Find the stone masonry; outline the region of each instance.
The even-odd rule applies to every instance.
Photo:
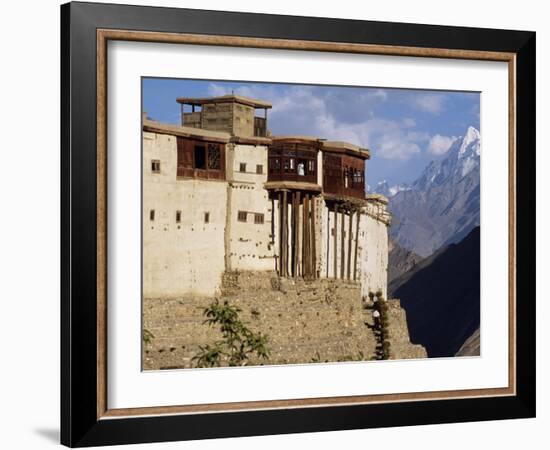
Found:
[[[307,280],[279,278],[275,272],[257,272],[248,271],[226,273],[223,278],[223,290],[219,300],[227,300],[241,309],[240,318],[254,331],[260,331],[269,335],[270,360],[251,360],[250,364],[293,364],[317,362],[329,362],[372,359],[375,354],[376,342],[372,329],[364,323],[372,324],[371,310],[366,310],[362,301],[360,284],[352,281],[328,279]],[[211,344],[222,337],[218,328],[203,324],[202,310],[211,303],[213,298],[195,296],[167,299],[144,299],[144,327],[155,336],[148,343],[144,343],[143,366],[145,370],[156,369],[188,368],[192,366],[191,359],[202,345]],[[405,314],[396,301],[390,301],[390,326],[392,357],[401,359],[425,357],[425,349],[409,343]]]

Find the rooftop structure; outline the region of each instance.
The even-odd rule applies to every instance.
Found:
[[[181,125],[185,126],[210,130],[227,132],[233,135],[244,137],[264,137],[268,136],[267,123],[267,110],[273,108],[270,103],[232,94],[217,97],[201,98],[179,97],[175,100],[181,105]],[[256,115],[256,110],[263,110],[263,117]],[[190,107],[191,111],[185,110],[186,106]]]

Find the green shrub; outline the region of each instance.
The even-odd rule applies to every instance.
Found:
[[[269,359],[268,336],[260,332],[254,333],[239,318],[240,309],[226,301],[220,303],[217,299],[203,310],[203,315],[208,318],[202,323],[212,326],[218,325],[223,338],[211,345],[200,346],[197,354],[193,356],[192,360],[197,367],[218,367],[225,363],[230,366],[238,366],[247,365],[251,357],[256,356],[263,359]]]

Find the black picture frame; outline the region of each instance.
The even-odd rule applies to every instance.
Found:
[[[535,161],[535,32],[303,17],[86,3],[77,2],[61,5],[61,366],[61,444],[73,447],[306,432],[535,417]],[[98,29],[131,30],[365,44],[392,46],[510,52],[516,54],[516,175],[515,182],[517,197],[516,244],[516,394],[511,396],[365,404],[200,414],[185,414],[116,418],[98,418],[97,369],[98,351],[97,314],[97,215],[96,62]]]

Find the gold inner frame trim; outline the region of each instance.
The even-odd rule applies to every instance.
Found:
[[[98,354],[97,369],[97,418],[106,420],[132,416],[143,416],[229,412],[234,411],[336,406],[412,401],[435,400],[505,396],[516,395],[516,237],[515,231],[516,217],[515,159],[516,151],[515,139],[516,121],[516,53],[436,48],[429,48],[350,43],[258,38],[232,36],[168,33],[107,29],[97,29],[97,224],[97,350]],[[107,177],[107,43],[110,40],[256,48],[305,51],[315,51],[398,56],[482,60],[507,62],[509,75],[509,128],[508,169],[509,183],[508,187],[509,223],[508,237],[509,255],[509,294],[508,387],[498,388],[438,391],[411,393],[255,401],[190,405],[156,406],[133,408],[109,409],[107,403],[107,295],[106,291],[107,271]]]

